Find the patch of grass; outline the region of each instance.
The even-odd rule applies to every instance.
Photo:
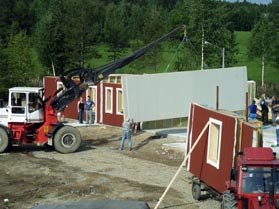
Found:
[[[238,44],[237,46],[239,51],[239,55],[238,53],[237,58],[238,61],[237,66],[247,66],[248,80],[254,80],[257,82],[261,82],[262,80],[262,66],[261,59],[259,58],[253,60],[249,60],[248,57],[248,48],[249,40],[251,36],[251,32],[236,32],[236,40]],[[267,83],[278,82],[279,78],[279,74],[277,69],[267,62],[265,62],[264,82]]]
[[[261,59],[259,58],[252,60],[248,60],[248,48],[249,40],[251,36],[251,32],[247,32],[239,31],[240,32],[235,32],[236,36],[237,47],[239,51],[236,57],[238,62],[233,66],[247,66],[248,80],[253,80],[259,83],[262,81],[262,68]],[[161,45],[163,53],[159,59],[160,61],[157,63],[156,72],[165,72],[169,64],[171,69],[173,67],[175,59],[176,49],[179,43],[176,45],[166,42]],[[101,43],[96,49],[97,54],[101,56],[92,59],[87,62],[91,67],[95,67],[103,65],[113,61],[111,57],[113,52],[109,52],[109,46]],[[154,69],[150,69],[147,64],[144,64],[144,60],[140,59],[135,60],[135,61],[116,71],[116,73],[130,73],[135,72],[139,74],[148,73],[155,73]],[[277,83],[279,79],[279,74],[277,69],[269,64],[271,63],[265,62],[264,83]],[[132,50],[127,48],[124,53],[120,56],[122,58],[131,54]],[[198,56],[197,54],[193,54],[193,56]],[[180,50],[179,53],[183,53]],[[199,57],[196,58],[199,59]]]
[[[86,64],[94,68],[107,63],[111,61],[109,58],[108,47],[107,45],[103,44],[102,44],[97,47],[96,52],[99,55],[101,55],[97,58],[93,58],[89,60]]]
[[[44,199],[46,197],[44,195],[40,194],[36,194],[35,197],[37,199]]]

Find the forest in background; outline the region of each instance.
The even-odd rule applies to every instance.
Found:
[[[263,78],[259,73],[264,68],[267,76],[263,77],[265,83],[274,85],[278,81],[279,57],[279,39],[278,35],[279,23],[279,0],[273,0],[272,4],[264,5],[253,4],[245,1],[233,3],[215,0],[60,0],[2,0],[0,6],[0,97],[7,97],[7,89],[14,86],[42,86],[42,77],[49,75],[59,75],[63,72],[78,67],[89,67],[93,68],[125,56],[167,33],[180,25],[186,25],[186,30],[159,45],[144,56],[128,66],[117,71],[117,73],[134,73],[139,74],[196,70],[201,69],[201,61],[202,39],[214,45],[204,45],[204,69],[221,68],[221,59],[220,48],[225,48],[225,67],[244,65],[248,61],[252,67],[248,69],[248,78],[263,84]],[[242,32],[250,33],[245,42],[245,48],[237,42],[244,36]]]

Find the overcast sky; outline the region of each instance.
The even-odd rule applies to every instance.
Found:
[[[268,4],[272,2],[272,0],[247,0],[248,2],[262,4]],[[238,0],[225,0],[231,2],[235,2]],[[240,0],[241,3],[243,0]]]

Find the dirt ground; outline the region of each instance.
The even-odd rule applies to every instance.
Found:
[[[175,173],[183,160],[183,153],[172,150],[167,151],[162,148],[162,144],[175,142],[175,138],[157,136],[150,132],[138,132],[132,136],[134,150],[128,152],[126,143],[126,150],[122,151],[118,151],[121,135],[121,129],[107,126],[92,126],[90,127],[78,127],[83,137],[82,145],[77,152],[70,154],[61,154],[45,147],[39,147],[32,145],[17,147],[11,151],[0,155],[0,209],[3,208],[3,203],[4,199],[9,199],[9,209],[28,209],[35,205],[77,201],[84,200],[101,200],[105,199],[120,200],[134,200],[147,202],[151,208],[154,208]],[[202,201],[196,201],[192,198],[191,191],[191,182],[190,175],[184,167],[175,181],[160,205],[159,209],[205,209],[220,208],[220,203],[212,199],[206,199]]]

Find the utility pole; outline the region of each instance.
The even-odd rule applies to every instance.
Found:
[[[225,49],[223,46],[222,51],[222,68],[225,68]]]
[[[204,64],[204,29],[202,25],[202,41],[201,56],[201,70],[203,70]]]

